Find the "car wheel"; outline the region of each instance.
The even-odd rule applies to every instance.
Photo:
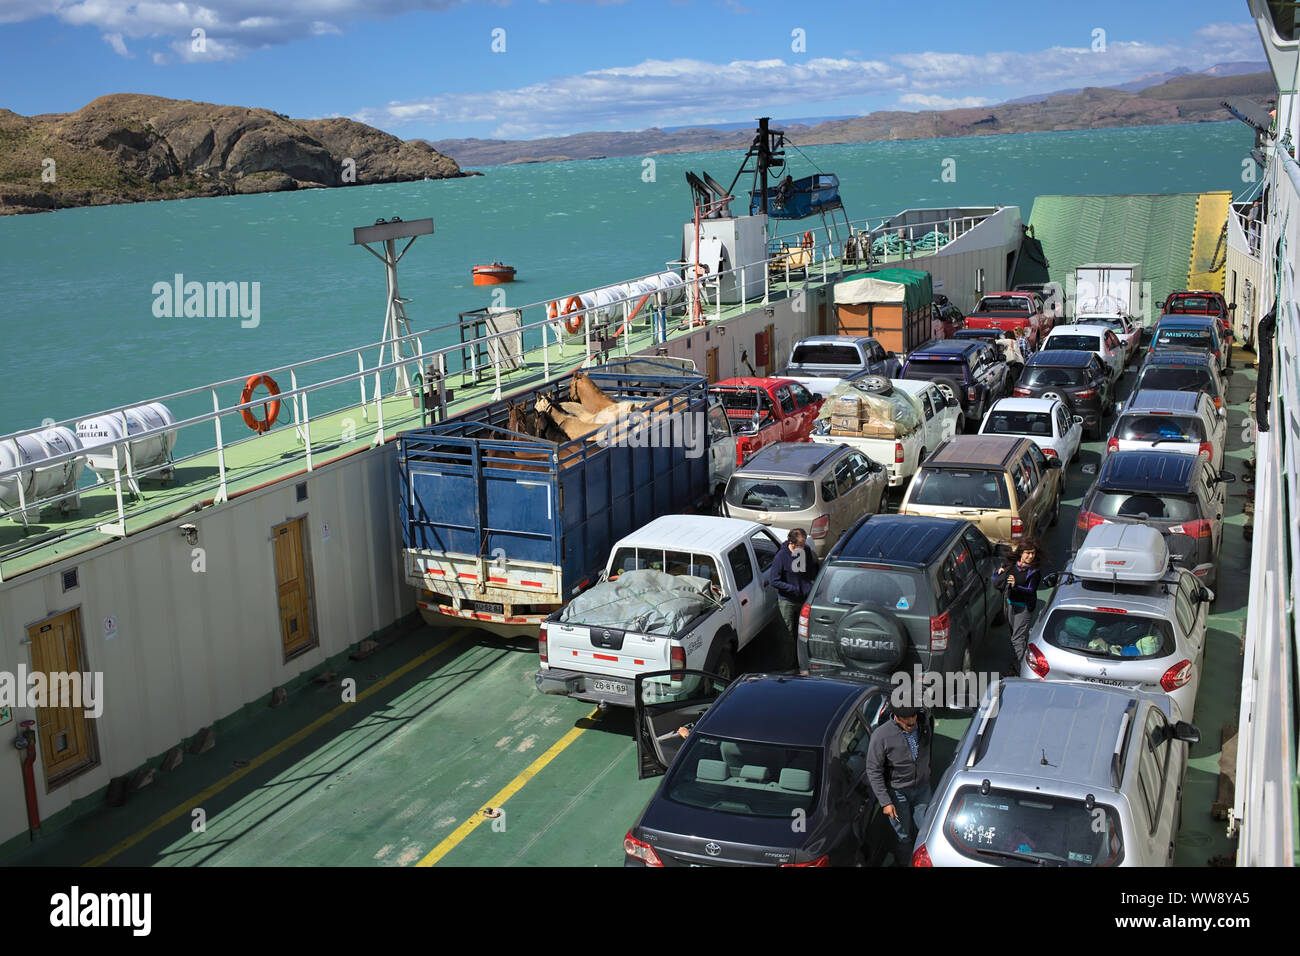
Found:
[[[729,648],[724,650],[715,663],[713,668],[713,672],[716,676],[729,682],[733,679],[735,670],[735,660],[732,652]]]

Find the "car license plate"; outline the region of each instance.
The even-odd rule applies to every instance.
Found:
[[[622,681],[602,680],[597,679],[591,682],[592,689],[598,692],[614,694],[622,696],[626,696],[628,692],[628,685]]]
[[[1129,688],[1131,689],[1136,686],[1132,682],[1119,680],[1095,677],[1085,677],[1084,679],[1089,682],[1097,683],[1112,686]]]
[[[504,605],[501,603],[485,602],[474,601],[473,608],[477,612],[503,614],[504,612]]]

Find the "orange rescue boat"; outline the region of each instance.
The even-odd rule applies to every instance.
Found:
[[[495,260],[491,265],[476,265],[472,271],[474,285],[490,285],[506,283],[514,281],[516,269]]]

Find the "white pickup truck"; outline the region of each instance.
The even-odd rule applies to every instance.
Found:
[[[930,381],[893,379],[887,384],[895,390],[909,396],[918,411],[922,426],[895,438],[876,438],[820,434],[816,428],[810,437],[813,442],[832,444],[847,444],[888,468],[890,489],[905,486],[919,467],[921,461],[945,439],[962,432],[964,417],[960,404],[950,404],[941,390]]]
[[[540,668],[534,676],[538,691],[605,705],[633,706],[637,674],[676,669],[704,670],[729,680],[735,674],[735,654],[761,632],[776,615],[777,597],[769,582],[769,571],[781,545],[769,529],[755,522],[713,516],[673,515],[656,519],[615,544],[603,579],[544,621],[539,638]]]

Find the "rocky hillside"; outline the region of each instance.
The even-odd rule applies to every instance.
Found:
[[[951,137],[1043,131],[1221,121],[1231,118],[1218,104],[1227,96],[1246,96],[1263,103],[1276,97],[1271,73],[1226,76],[1188,75],[1135,92],[1091,87],[1072,94],[1057,94],[1035,103],[1017,102],[982,108],[916,112],[887,111],[809,126],[791,125],[784,127],[798,145]],[[582,133],[573,136],[531,141],[511,141],[475,139],[438,141],[431,146],[456,156],[460,162],[481,165],[647,155],[712,150],[746,150],[753,136],[752,130],[733,131],[693,128],[669,133],[655,129],[637,132]]]
[[[30,212],[66,207],[168,199],[466,176],[455,161],[421,141],[403,141],[372,127],[345,119],[295,120],[271,111],[118,93],[100,98],[74,113],[24,117],[0,108],[0,214]]]

